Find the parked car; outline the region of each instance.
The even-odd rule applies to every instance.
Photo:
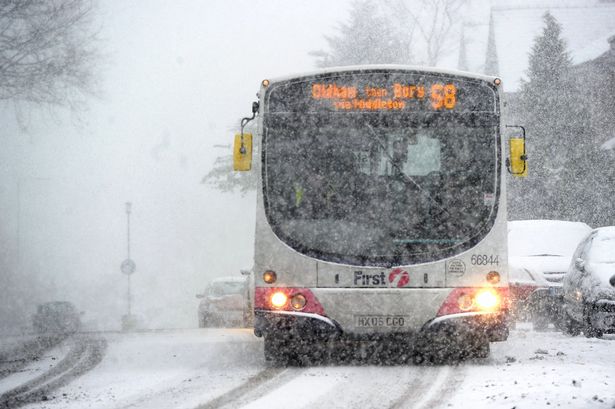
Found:
[[[513,312],[519,318],[531,320],[535,329],[539,330],[544,329],[552,322],[558,327],[560,323],[562,299],[562,280],[568,270],[576,245],[592,230],[586,223],[554,220],[522,220],[509,222],[508,227],[510,284]]]
[[[563,283],[564,303],[565,331],[572,335],[576,335],[582,331],[588,337],[600,337],[605,333],[615,333],[615,226],[594,229],[578,246],[574,254],[572,262]]]
[[[245,276],[238,277],[233,276],[231,277],[223,277],[215,279],[208,285],[202,294],[197,294],[196,297],[201,299],[198,309],[198,319],[199,327],[217,327],[240,326],[248,326],[250,322],[251,312],[251,304],[249,294],[249,278]]]
[[[37,312],[32,316],[34,330],[39,333],[52,333],[69,334],[77,332],[81,328],[80,314],[76,308],[72,303],[65,301],[55,301],[41,304],[37,306]]]
[[[539,283],[542,281],[535,278],[533,273],[526,268],[516,264],[509,264],[510,309],[513,320],[524,321],[528,321],[532,319],[531,313],[528,306],[528,300],[534,292],[543,288]]]

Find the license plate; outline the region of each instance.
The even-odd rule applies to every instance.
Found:
[[[362,315],[360,316],[355,316],[356,323],[357,327],[370,328],[386,327],[393,328],[404,327],[406,318],[403,316],[389,316],[367,315]]]
[[[549,295],[552,296],[557,296],[561,294],[562,293],[562,289],[559,287],[549,287]]]

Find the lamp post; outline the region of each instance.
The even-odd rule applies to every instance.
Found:
[[[131,202],[126,202],[125,207],[127,222],[127,257],[121,264],[120,268],[121,272],[127,276],[127,313],[122,320],[122,326],[123,330],[133,329],[136,323],[132,316],[131,309],[132,298],[131,295],[131,275],[136,271],[136,265],[130,256],[130,224]]]

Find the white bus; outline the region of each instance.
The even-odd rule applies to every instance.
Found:
[[[344,67],[284,78],[263,80],[251,118],[244,118],[241,134],[236,135],[234,152],[235,170],[258,172],[254,275],[254,332],[264,338],[265,359],[279,363],[293,362],[323,351],[322,345],[333,340],[392,339],[407,345],[417,358],[427,356],[417,346],[428,344],[434,353],[440,349],[484,356],[489,353],[489,342],[506,340],[508,332],[507,230],[504,147],[500,121],[501,81],[495,77],[444,70],[389,65]],[[525,172],[525,157],[516,138],[511,147],[513,174]],[[243,133],[243,125],[257,117],[256,137]],[[252,164],[252,143],[256,154]]]

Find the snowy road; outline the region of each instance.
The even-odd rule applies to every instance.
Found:
[[[506,342],[493,344],[491,356],[484,360],[474,360],[452,366],[416,366],[412,365],[382,366],[368,364],[308,367],[304,368],[274,368],[266,366],[262,354],[262,341],[252,335],[250,330],[222,329],[162,331],[127,334],[113,333],[79,335],[65,340],[36,360],[0,380],[0,392],[5,402],[18,391],[26,391],[30,401],[21,407],[54,409],[103,408],[266,408],[432,408],[436,407],[511,408],[559,407],[576,408],[615,408],[615,336],[602,339],[572,338],[557,332],[536,332],[521,324]]]

